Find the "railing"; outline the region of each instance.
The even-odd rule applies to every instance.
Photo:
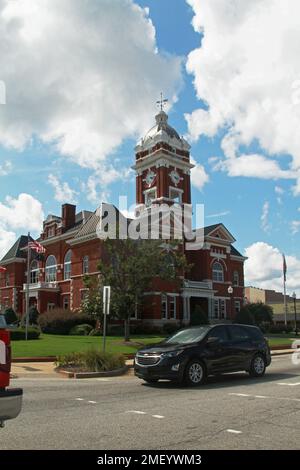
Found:
[[[58,287],[58,283],[56,282],[40,282],[36,283],[33,283],[29,284],[29,288],[30,290],[43,289],[57,289]],[[27,284],[24,284],[23,286],[23,290],[26,290],[27,286]]]
[[[202,289],[207,289],[211,290],[213,286],[212,285],[212,281],[197,281],[185,280],[184,282],[184,286],[185,288]]]

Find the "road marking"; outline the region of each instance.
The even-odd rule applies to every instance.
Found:
[[[252,395],[240,393],[229,393],[229,395],[238,396],[245,397],[249,397]]]
[[[299,386],[300,384],[300,382],[296,383],[288,383],[284,382],[286,383],[277,383],[277,385],[290,386]]]
[[[165,417],[161,415],[152,415],[153,418],[162,419]]]
[[[88,401],[88,403],[94,404],[98,404],[97,403],[96,401]]]
[[[85,400],[81,398],[77,398],[75,400],[79,401],[83,401]]]
[[[131,410],[127,411],[127,413],[131,413],[145,415],[146,413],[146,412],[134,410]]]
[[[255,398],[265,399],[269,397],[266,396],[260,395],[255,395]]]
[[[241,431],[240,431],[232,429],[227,429],[227,432],[235,434],[240,434],[243,432]]]

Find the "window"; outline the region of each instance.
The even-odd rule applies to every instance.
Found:
[[[233,276],[233,285],[235,286],[239,286],[239,273],[236,271],[234,271]]]
[[[89,257],[87,256],[86,255],[83,259],[83,274],[88,274],[89,272]]]
[[[167,319],[167,297],[166,295],[162,295],[161,300],[161,316],[163,320]]]
[[[224,282],[224,272],[223,267],[220,262],[214,262],[213,267],[213,281],[218,282]]]
[[[214,301],[214,318],[217,319],[219,318],[219,301],[218,299]]]
[[[55,309],[56,307],[57,306],[53,303],[48,303],[47,306],[47,311],[50,311]]]
[[[69,280],[71,277],[71,250],[70,250],[66,253],[64,261],[64,280]]]
[[[33,284],[37,284],[39,281],[39,273],[38,262],[34,260],[35,261],[32,261],[30,269],[30,283]]]
[[[152,204],[153,200],[155,200],[157,196],[156,195],[156,189],[151,189],[150,191],[146,191],[145,194],[145,204],[146,206],[150,206]]]
[[[84,302],[87,298],[88,300],[89,291],[88,289],[83,289],[80,291],[81,301],[82,302]]]
[[[8,287],[10,282],[10,280],[9,273],[6,273],[5,276],[5,287]]]
[[[230,334],[233,340],[237,341],[241,341],[250,339],[251,337],[247,330],[245,328],[238,326],[230,326]]]
[[[70,304],[69,300],[69,296],[64,296],[63,299],[63,308],[66,310],[70,309],[69,308],[69,304]]]
[[[51,255],[47,258],[45,270],[45,278],[46,282],[56,282],[57,264],[55,256]]]
[[[241,305],[239,300],[237,300],[234,302],[235,312],[236,314],[240,312],[241,308]]]
[[[175,188],[170,188],[169,191],[169,198],[172,199],[173,203],[176,204],[181,204],[182,202],[182,192],[179,190],[173,189]]]
[[[220,317],[221,319],[225,319],[226,317],[226,303],[225,299],[220,299]]]
[[[174,296],[170,296],[169,300],[170,316],[171,319],[176,319],[176,297]]]
[[[228,336],[227,328],[222,326],[218,326],[218,327],[213,328],[211,332],[209,333],[208,338],[212,337],[217,338],[222,342],[228,341],[229,337]]]

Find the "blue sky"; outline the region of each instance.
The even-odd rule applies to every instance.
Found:
[[[299,197],[297,191],[293,190],[296,180],[288,176],[293,161],[298,172],[296,149],[270,138],[274,128],[264,134],[248,123],[243,122],[242,139],[236,157],[244,155],[261,155],[263,167],[251,171],[254,176],[248,177],[247,162],[235,177],[228,169],[214,169],[218,160],[228,163],[228,155],[224,156],[223,138],[227,135],[233,119],[231,114],[230,118],[212,132],[200,132],[192,143],[192,156],[204,169],[209,178],[202,188],[192,186],[193,203],[205,203],[206,225],[223,222],[237,240],[236,247],[243,252],[258,243],[263,250],[262,256],[268,259],[275,254],[276,264],[256,278],[254,273],[259,255],[258,250],[254,251],[255,261],[249,270],[250,282],[271,286],[273,275],[275,288],[280,286],[279,255],[282,251],[290,256],[295,272],[300,258],[299,229]],[[222,56],[222,51],[217,49],[219,37],[214,37],[210,18],[203,13],[208,11],[207,0],[175,0],[136,0],[136,4],[144,8],[149,8],[149,17],[155,29],[155,41],[158,53],[166,63],[154,75],[145,106],[150,122],[156,113],[155,102],[161,90],[168,94],[168,88],[178,98],[169,111],[169,121],[181,135],[195,135],[195,126],[188,125],[185,114],[191,115],[194,111],[216,106],[213,96],[215,90],[220,94],[220,86],[224,86],[224,100],[228,92],[226,80],[219,83],[214,73],[214,62],[207,59],[195,73],[188,73],[186,67],[189,54],[200,47],[202,35],[197,30],[198,22],[207,26],[206,35],[211,41],[207,48],[215,44],[214,54]],[[49,175],[53,176],[60,190],[77,203],[78,210],[85,209],[94,210],[98,203],[87,194],[87,181],[107,173],[107,167],[98,166],[96,170],[89,165],[79,164],[75,155],[66,156],[59,146],[55,146],[55,138],[46,139],[36,124],[32,128],[31,137],[21,144],[7,145],[4,130],[0,128],[0,214],[6,215],[7,197],[17,200],[21,193],[29,194],[41,203],[44,215],[51,213],[59,214],[62,201],[55,199],[54,185],[49,182]],[[110,178],[108,183],[98,184],[98,195],[117,205],[119,195],[128,195],[130,204],[135,202],[135,175],[126,171],[134,162],[134,147],[139,134],[138,124],[131,133],[122,132],[118,138],[112,134],[117,143],[105,153],[106,166],[113,164],[114,172],[121,175]],[[118,99],[108,102],[106,110],[107,121],[117,118],[121,122],[127,119],[118,108],[124,109],[121,93]],[[220,11],[212,10],[216,23],[225,28],[230,28],[232,12],[226,9],[225,2]],[[180,76],[175,85],[163,79],[168,72],[168,62],[174,75],[179,72],[175,60],[181,61]],[[233,14],[241,16],[246,32],[253,13],[245,1],[244,7],[249,19],[237,9]],[[7,221],[2,230],[17,234],[26,233],[26,228]],[[262,174],[266,171],[265,162],[271,160],[279,171],[262,178]],[[132,93],[132,107],[138,107],[138,102],[144,100],[142,87],[136,94]],[[256,98],[258,102],[264,100],[264,88],[256,89],[252,87],[250,92],[259,94]],[[235,31],[231,44],[233,57],[235,53],[234,40],[239,40]],[[263,30],[264,17],[262,12],[257,22]],[[198,63],[195,56],[189,68],[195,70]],[[219,110],[227,104],[220,98],[218,102]],[[114,14],[107,5],[107,18]],[[294,289],[300,287],[300,274]],[[148,52],[144,52],[145,71]],[[233,73],[222,65],[224,73]],[[203,101],[196,96],[202,93],[203,85]],[[124,76],[124,89],[129,86]],[[40,104],[41,110],[45,104],[44,97]],[[143,69],[143,61],[135,55],[134,60],[140,60]],[[76,14],[70,21],[78,21]],[[208,87],[210,75],[212,77],[210,89]],[[245,50],[250,47],[245,39]],[[218,4],[213,0],[211,9]],[[275,5],[273,19],[276,24]],[[113,48],[106,54],[114,54]],[[120,52],[117,62],[122,60]],[[148,104],[153,100],[153,108]],[[205,121],[200,128],[205,129]],[[258,121],[260,113],[258,108],[257,113]],[[121,70],[119,80],[123,79]],[[192,25],[193,17],[197,21]],[[198,84],[194,85],[195,76]]]

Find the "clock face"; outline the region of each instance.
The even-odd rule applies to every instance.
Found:
[[[173,183],[177,186],[179,183],[181,179],[179,173],[175,170],[173,170],[170,174],[171,179]]]
[[[148,186],[151,186],[153,183],[156,176],[156,174],[151,170],[149,170],[144,181],[145,181]]]

